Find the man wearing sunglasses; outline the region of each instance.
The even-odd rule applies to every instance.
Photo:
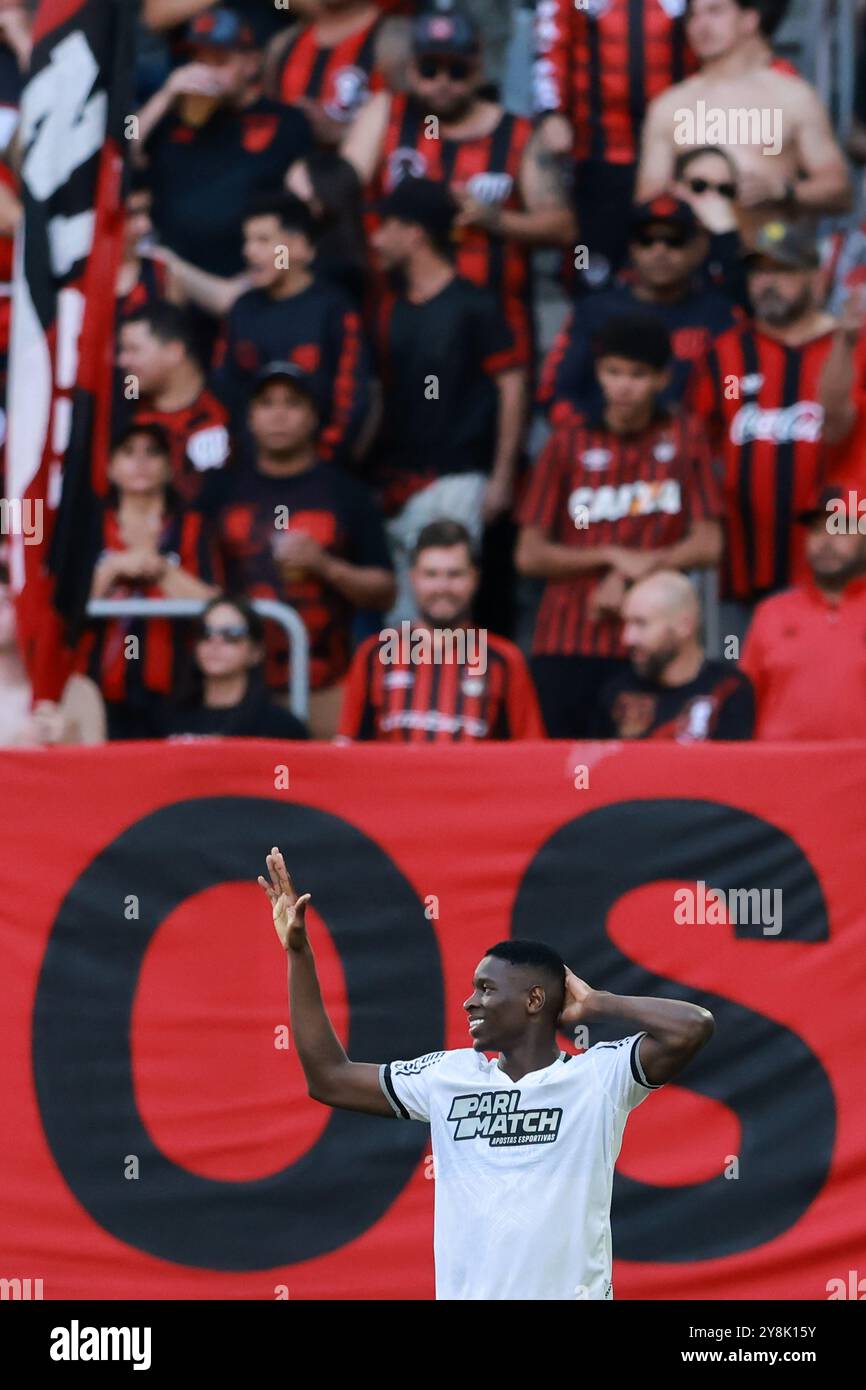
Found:
[[[358,115],[342,149],[375,199],[388,196],[406,175],[445,182],[459,205],[457,224],[460,233],[456,265],[458,273],[493,292],[528,362],[532,343],[529,250],[537,245],[573,248],[578,234],[561,162],[544,149],[527,119],[516,116],[482,94],[483,74],[481,45],[477,28],[467,14],[457,11],[422,14],[413,22],[407,93],[376,92]]]
[[[628,234],[629,256],[628,273],[608,289],[580,297],[552,346],[542,372],[539,399],[555,422],[601,405],[601,399],[593,361],[592,340],[607,321],[620,314],[650,309],[661,320],[671,337],[673,360],[670,378],[659,399],[664,406],[673,407],[681,403],[692,366],[708,350],[714,338],[734,325],[737,313],[726,294],[703,283],[701,272],[710,241],[687,204],[665,195],[632,209]]]
[[[650,198],[672,186],[676,155],[689,146],[717,145],[726,149],[736,164],[740,230],[747,239],[772,217],[813,218],[846,212],[852,202],[847,168],[821,100],[815,90],[800,77],[768,62],[767,44],[778,18],[778,4],[764,0],[688,0],[686,34],[701,64],[700,71],[657,97],[649,108],[644,126],[637,197]]]

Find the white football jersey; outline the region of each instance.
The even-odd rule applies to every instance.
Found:
[[[435,1179],[435,1255],[437,1300],[601,1300],[613,1297],[610,1210],[614,1169],[628,1113],[657,1088],[646,1081],[639,1055],[640,1033],[615,1042],[599,1043],[575,1057],[562,1051],[552,1064],[512,1082],[498,1062],[471,1048],[435,1053],[409,1061],[395,1061],[380,1067],[380,1084],[397,1116],[431,1124]]]

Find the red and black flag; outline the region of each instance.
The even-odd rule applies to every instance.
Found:
[[[116,275],[123,229],[123,179],[132,105],[133,37],[137,0],[42,0],[36,17],[31,68],[21,103],[21,184],[24,215],[16,246],[10,363],[8,477],[10,515],[22,522],[13,528],[12,575],[18,597],[19,631],[36,698],[57,698],[73,663],[72,650],[82,628],[95,552],[97,499],[105,490],[109,440]]]

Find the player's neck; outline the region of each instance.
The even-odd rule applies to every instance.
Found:
[[[498,1066],[514,1082],[520,1081],[523,1076],[547,1068],[557,1060],[561,1051],[555,1040],[548,1037],[543,1039],[532,1038],[520,1043],[509,1051],[500,1053]]]

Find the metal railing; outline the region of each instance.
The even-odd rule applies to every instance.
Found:
[[[288,692],[290,708],[297,717],[306,722],[309,706],[309,642],[307,632],[302,620],[295,609],[274,600],[256,598],[248,601],[259,616],[277,623],[287,633],[290,649]],[[160,599],[129,598],[91,600],[87,608],[88,617],[102,619],[133,617],[150,618],[192,618],[200,616],[207,605],[205,601],[189,599]]]

